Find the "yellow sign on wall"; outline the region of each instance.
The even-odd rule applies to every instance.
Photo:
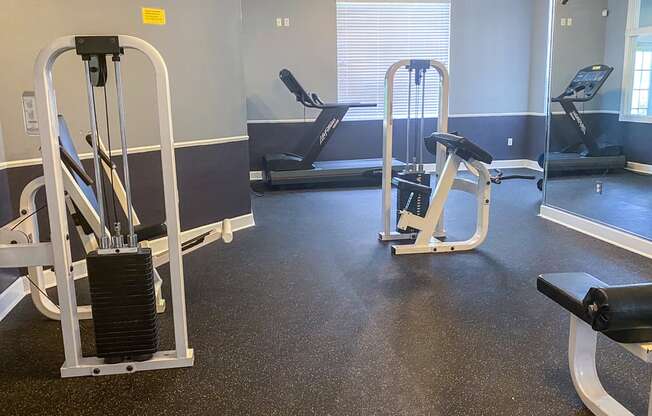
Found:
[[[142,18],[143,24],[150,25],[166,25],[166,18],[165,9],[155,8],[150,8],[142,7]]]

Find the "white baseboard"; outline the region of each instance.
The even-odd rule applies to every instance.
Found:
[[[602,224],[587,219],[550,206],[542,205],[540,211],[540,217],[574,230],[630,251],[648,258],[652,258],[652,241],[648,240]]]
[[[635,162],[629,162],[627,163],[627,167],[626,169],[633,172],[652,175],[652,165]]]
[[[30,294],[30,285],[28,279],[24,276],[16,279],[14,283],[0,294],[0,320],[1,322],[22,299]],[[232,230],[234,233],[255,226],[255,221],[253,213],[249,213],[242,216],[231,219]],[[222,221],[215,223],[206,225],[190,230],[184,231],[183,235],[190,235],[195,234],[199,235],[208,230],[216,229],[221,232],[222,228]],[[45,286],[49,288],[55,285],[54,279],[48,279]],[[76,265],[75,270],[85,270],[85,266],[79,267],[84,260],[75,263]]]

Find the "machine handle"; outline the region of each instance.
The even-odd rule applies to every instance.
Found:
[[[69,169],[79,176],[84,183],[89,186],[92,186],[94,183],[93,179],[87,174],[82,166],[60,145],[60,151],[62,163]]]
[[[111,168],[115,168],[115,166],[112,161],[108,154],[102,149],[98,148],[99,155],[103,162]],[[91,133],[86,135],[86,140],[88,144],[92,146],[92,137]]]
[[[222,229],[222,238],[225,243],[231,243],[233,240],[233,234],[231,220],[227,218],[223,220]]]

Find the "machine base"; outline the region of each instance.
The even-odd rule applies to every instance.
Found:
[[[602,171],[609,170],[624,169],[627,165],[627,161],[625,155],[613,156],[604,156],[598,157],[582,156],[577,153],[550,153],[546,168],[549,174],[569,174],[575,172]]]
[[[269,171],[264,173],[264,181],[269,186],[300,186],[324,184],[344,183],[366,185],[379,185],[381,180],[383,163],[382,159],[363,159],[361,160],[323,161],[314,163],[314,169],[287,171]],[[404,168],[404,163],[394,159],[393,164],[393,169],[396,173]]]

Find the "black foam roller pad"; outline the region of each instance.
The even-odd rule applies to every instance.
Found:
[[[594,287],[589,290],[583,301],[583,305],[586,310],[593,329],[604,333],[616,341],[626,343],[635,343],[652,342],[652,284],[638,284],[636,285],[614,286],[598,288]]]

